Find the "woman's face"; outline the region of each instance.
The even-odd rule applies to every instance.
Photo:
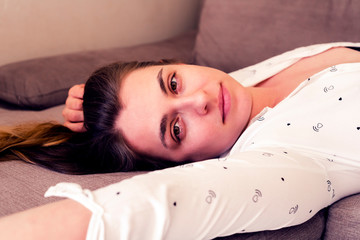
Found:
[[[173,65],[154,66],[136,70],[132,72],[123,79],[120,90],[120,100],[123,107],[118,117],[116,125],[122,132],[129,145],[137,152],[154,157],[158,157],[172,161],[181,162],[186,160],[197,161],[216,157],[230,148],[235,142],[248,123],[251,109],[251,96],[247,90],[228,75],[221,71],[210,68],[191,65],[177,64]]]

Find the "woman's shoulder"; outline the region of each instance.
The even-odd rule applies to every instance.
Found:
[[[316,55],[303,58],[294,64],[285,69],[271,77],[263,81],[256,86],[261,87],[266,87],[277,88],[285,97],[289,94],[302,82],[313,75],[321,71],[326,68],[343,63],[347,63],[360,62],[360,52],[349,48],[343,47],[335,47],[330,49]]]
[[[360,47],[360,43],[348,42],[335,42],[331,43],[325,43],[312,45],[298,48],[285,52],[281,54],[265,60],[261,62],[254,65],[243,68],[230,73],[229,74],[241,84],[246,87],[251,87],[255,86],[265,80],[277,74],[301,60],[308,57],[315,56],[322,53],[326,52],[327,50],[339,47],[349,47],[353,48]]]

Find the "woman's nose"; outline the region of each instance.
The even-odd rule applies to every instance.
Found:
[[[192,94],[187,96],[183,96],[177,99],[177,105],[178,111],[187,111],[185,110],[193,111],[198,114],[200,115],[204,115],[208,113],[210,109],[212,103],[209,94],[202,90]]]

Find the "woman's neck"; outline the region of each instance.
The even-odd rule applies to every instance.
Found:
[[[271,108],[277,105],[283,98],[278,92],[278,88],[264,87],[249,87],[248,90],[250,92],[252,99],[252,108],[250,116],[250,120],[260,113],[265,107],[271,107]]]

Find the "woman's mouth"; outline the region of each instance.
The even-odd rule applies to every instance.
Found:
[[[226,88],[220,83],[220,89],[218,99],[219,97],[219,108],[222,119],[222,122],[225,123],[225,122],[231,106],[231,99],[230,94]]]

